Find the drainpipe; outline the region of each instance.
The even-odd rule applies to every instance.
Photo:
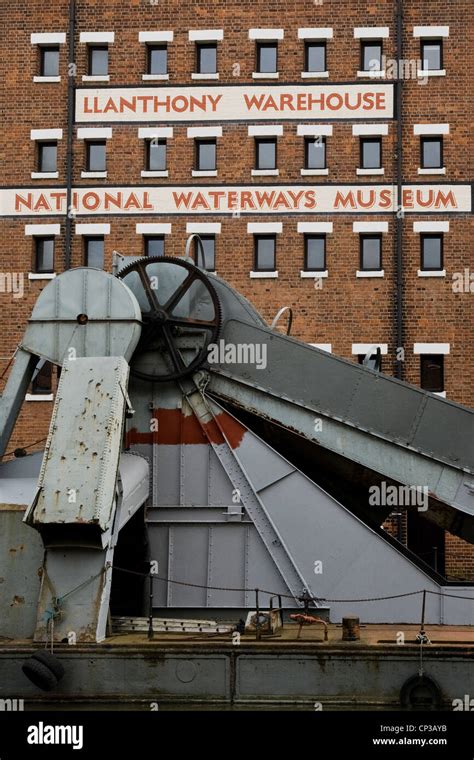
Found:
[[[67,112],[67,145],[66,168],[66,205],[65,238],[64,267],[67,271],[71,266],[72,225],[73,219],[73,215],[71,214],[72,194],[73,162],[73,137],[74,115],[75,83],[75,0],[70,0],[69,7],[68,48],[68,73]]]
[[[403,220],[400,210],[402,194],[403,176],[403,166],[402,161],[403,155],[402,140],[403,136],[402,89],[403,85],[402,74],[403,44],[403,0],[396,0],[397,77],[395,86],[396,90],[396,113],[397,135],[396,153],[397,161],[397,210],[395,223],[396,235],[396,348],[403,348],[403,254],[402,250],[403,244]],[[403,380],[403,362],[401,358],[397,358],[395,368],[396,377]]]
[[[395,223],[396,235],[396,296],[395,300],[396,306],[396,349],[403,347],[404,336],[403,329],[403,219],[400,209],[402,196],[403,174],[403,150],[402,146],[403,132],[402,91],[403,84],[402,75],[403,71],[401,62],[403,58],[403,0],[396,0],[396,39],[397,49],[396,53],[397,59],[396,103],[397,143],[396,147],[397,165],[397,210]],[[400,509],[396,515],[397,533],[397,540],[403,542],[403,527],[402,514]],[[395,369],[396,378],[403,380],[403,360],[397,355]]]

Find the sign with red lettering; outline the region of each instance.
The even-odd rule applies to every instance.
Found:
[[[288,120],[389,119],[393,117],[393,84],[357,84],[341,85],[320,84],[316,85],[226,86],[203,86],[77,89],[75,109],[77,122],[151,122],[222,121]]]
[[[112,214],[154,215],[279,214],[394,213],[398,208],[396,187],[392,185],[313,185],[299,185],[203,186],[161,186],[74,188],[72,192],[73,214],[79,216],[92,216]],[[446,213],[471,211],[471,185],[445,184],[407,185],[402,188],[402,206],[406,213]],[[49,187],[40,189],[22,188],[0,189],[0,216],[56,216],[66,214],[66,189]]]

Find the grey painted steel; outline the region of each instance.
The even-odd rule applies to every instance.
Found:
[[[22,344],[25,350],[61,365],[65,359],[72,358],[71,348],[77,357],[90,356],[122,356],[129,361],[138,343],[141,332],[141,312],[136,298],[122,281],[101,270],[84,267],[66,271],[52,280],[41,293],[34,307]],[[87,324],[78,324],[77,316],[84,313],[88,318]]]
[[[151,646],[77,647],[56,646],[55,652],[65,667],[65,675],[53,692],[42,694],[22,675],[21,665],[33,651],[31,647],[4,647],[0,652],[0,698],[23,698],[29,707],[43,702],[85,700],[96,711],[99,699],[105,702],[143,700],[143,709],[149,712],[152,701],[158,706],[178,702],[188,705],[194,701],[201,702],[203,706],[267,704],[277,707],[296,704],[314,711],[314,702],[321,702],[324,709],[343,704],[351,706],[386,705],[398,709],[401,688],[407,680],[418,673],[420,657],[419,647],[412,644],[367,646],[344,644],[324,648],[316,644],[266,643],[265,649],[244,641],[239,646],[223,643],[213,646],[208,643],[204,652],[180,643],[160,646],[157,652]],[[454,699],[463,699],[465,693],[472,694],[474,683],[474,664],[470,647],[424,646],[423,659],[425,674],[440,686],[442,703],[450,710]]]
[[[242,504],[249,515],[281,575],[294,597],[299,597],[308,586],[307,580],[301,572],[299,558],[292,554],[287,548],[284,540],[269,517],[268,512],[262,499],[258,492],[258,486],[254,487],[250,481],[249,476],[238,457],[236,449],[231,446],[221,426],[219,426],[224,438],[225,444],[217,444],[209,437],[209,442],[232,482],[233,489],[238,491]],[[208,435],[206,425],[213,418],[216,422],[216,416],[210,404],[204,398],[199,391],[187,394],[187,399],[206,435]],[[274,461],[267,474],[268,482],[274,482],[285,476],[291,467],[280,457],[278,463]],[[258,462],[259,469],[262,462]]]
[[[391,378],[257,326],[230,320],[223,329],[226,343],[247,344],[264,343],[267,347],[267,367],[263,370],[251,365],[212,365],[208,389],[215,395],[300,433],[320,445],[389,478],[410,486],[426,486],[431,495],[443,502],[440,519],[447,529],[474,543],[474,479],[471,471],[474,449],[474,415],[473,411]],[[315,418],[323,420],[322,427],[315,432]]]
[[[32,525],[39,528],[47,524],[97,524],[103,532],[108,528],[113,517],[113,506],[121,446],[125,407],[125,395],[129,371],[127,363],[123,357],[88,357],[65,361],[63,366],[38,483],[39,491],[37,501],[28,517]]]
[[[425,615],[430,624],[445,622],[441,597],[435,594],[452,593],[435,581],[419,567],[297,469],[253,433],[247,430],[240,445],[234,449],[233,453],[288,554],[296,564],[299,572],[306,580],[305,586],[313,596],[328,604],[331,609],[331,620],[340,622],[346,605],[332,602],[339,599],[375,599],[406,594],[413,591],[428,590],[434,592],[427,597]],[[356,602],[357,614],[366,622],[415,622],[420,619],[421,596],[408,596],[399,598]],[[465,625],[474,624],[474,588],[470,587],[461,592],[462,600],[450,599],[450,622]],[[216,418],[219,407],[212,403],[212,410]],[[276,563],[274,547],[270,546],[269,552]]]
[[[149,475],[147,462],[138,456],[131,454],[122,454],[120,459],[119,476],[115,491],[116,496],[113,520],[103,538],[104,550],[82,545],[80,538],[74,536],[67,541],[57,541],[57,545],[49,545],[45,554],[34,639],[38,641],[45,641],[53,637],[57,642],[74,632],[77,641],[102,641],[105,637],[111,590],[113,557],[120,530],[149,497]],[[54,615],[53,628],[47,621],[53,612],[58,613]],[[53,598],[60,599],[58,610],[53,605]]]
[[[33,376],[34,370],[39,358],[19,348],[16,354],[6,385],[3,392],[0,397],[0,456],[5,454],[13,429],[20,411],[29,385]]]
[[[3,637],[14,638],[28,638],[32,636],[35,624],[40,582],[38,570],[42,566],[44,550],[40,536],[22,522],[24,511],[20,506],[0,504],[0,641]]]
[[[233,364],[229,372],[235,382],[250,383],[277,397],[283,396],[295,403],[318,411],[326,416],[460,469],[474,473],[474,411],[415,387],[315,348],[266,328],[232,319],[227,322],[222,336],[228,344],[267,344],[267,367],[259,369],[251,364]],[[212,365],[212,369],[228,370],[228,365]]]

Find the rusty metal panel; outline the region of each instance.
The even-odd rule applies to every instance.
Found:
[[[126,391],[129,369],[127,363],[122,357],[90,357],[66,361],[62,371],[38,484],[40,490],[31,521],[35,527],[46,524],[94,524],[106,531],[112,516],[122,439]]]

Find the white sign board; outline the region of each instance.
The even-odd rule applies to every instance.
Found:
[[[393,84],[357,84],[339,85],[319,84],[315,85],[216,86],[212,85],[198,86],[119,88],[80,88],[76,89],[75,118],[77,123],[138,122],[239,121],[275,120],[391,119],[393,115]]]
[[[315,185],[302,185],[265,185],[231,186],[220,185],[192,186],[82,187],[72,190],[72,204],[75,215],[84,216],[115,214],[152,215],[270,214],[394,213],[398,206],[396,185]],[[402,204],[405,212],[422,213],[471,212],[471,186],[466,184],[405,185],[402,192]],[[10,188],[0,190],[0,216],[56,216],[66,214],[67,193],[64,188],[47,187],[42,189]]]

